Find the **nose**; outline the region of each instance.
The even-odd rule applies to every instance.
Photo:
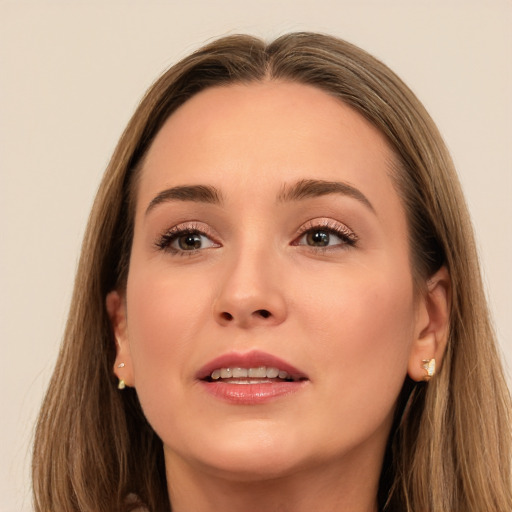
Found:
[[[282,272],[279,266],[278,258],[266,251],[247,251],[243,254],[238,254],[232,262],[228,262],[221,278],[218,295],[214,303],[214,313],[216,321],[220,324],[226,326],[231,325],[243,328],[278,325],[284,321],[287,315],[287,306],[282,285]]]

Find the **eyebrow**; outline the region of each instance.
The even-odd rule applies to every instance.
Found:
[[[215,204],[222,204],[222,196],[219,190],[214,187],[205,185],[185,185],[183,186],[177,186],[162,191],[152,199],[147,208],[145,213],[146,215],[159,204],[172,201],[188,201]]]
[[[291,185],[285,184],[282,189],[277,198],[278,202],[291,202],[309,198],[319,197],[332,194],[338,194],[351,197],[357,200],[375,213],[374,207],[364,194],[358,189],[348,183],[336,181],[315,180],[311,179],[303,179]],[[222,203],[222,196],[221,191],[212,186],[206,185],[184,185],[174,187],[164,190],[157,194],[149,204],[145,213],[146,215],[159,204],[166,202],[179,201],[188,201],[205,203],[218,205]]]
[[[278,202],[283,202],[296,201],[309,198],[319,197],[332,194],[339,194],[351,197],[359,201],[374,213],[376,213],[374,207],[368,199],[360,190],[345,182],[304,179],[292,185],[285,185],[278,197]]]

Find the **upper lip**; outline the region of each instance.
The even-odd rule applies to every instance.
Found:
[[[197,372],[196,377],[201,380],[208,378],[215,369],[239,367],[242,368],[252,368],[264,366],[269,367],[274,367],[287,372],[293,379],[306,379],[307,377],[304,373],[289,363],[273,355],[260,351],[254,350],[246,353],[231,352],[224,354],[207,363]]]

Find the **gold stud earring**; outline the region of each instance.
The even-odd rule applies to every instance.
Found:
[[[422,368],[427,371],[426,372],[426,376],[425,374],[423,381],[428,381],[435,375],[436,367],[436,363],[435,358],[430,359],[422,360]]]
[[[118,385],[118,389],[120,390],[125,389],[126,385],[123,379],[119,379]],[[125,363],[123,362],[122,362],[117,365],[117,368],[123,368],[125,367]]]

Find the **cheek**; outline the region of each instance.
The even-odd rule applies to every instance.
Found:
[[[314,343],[310,349],[310,359],[322,365],[315,372],[322,376],[321,383],[325,392],[320,394],[326,401],[321,407],[331,408],[334,418],[333,425],[347,424],[347,411],[350,411],[349,419],[354,429],[354,436],[363,425],[370,427],[385,420],[393,410],[395,402],[405,379],[409,354],[414,334],[414,313],[412,283],[408,278],[388,279],[386,275],[367,272],[358,276],[354,274],[335,283],[331,295],[316,293],[316,301],[312,295],[309,310],[315,314],[304,317],[304,329],[313,323],[316,327],[312,336]],[[317,353],[323,354],[320,361]]]
[[[404,353],[413,336],[415,315],[412,278],[407,272],[400,273],[381,265],[373,269],[361,266],[329,273],[321,279],[315,278],[307,282],[303,280],[296,296],[300,297],[301,303],[297,302],[297,308],[302,308],[301,317],[305,329],[314,324],[316,340],[315,347],[331,345],[331,349],[349,350],[355,354],[360,352],[370,357],[373,350],[381,350]]]
[[[159,272],[156,278],[148,272],[141,272],[128,279],[127,299],[128,336],[134,368],[135,385],[142,403],[151,403],[167,388],[170,393],[179,388],[176,384],[186,378],[187,367],[185,363],[193,352],[200,331],[210,312],[208,305],[211,301],[208,289],[196,282],[163,272]]]

